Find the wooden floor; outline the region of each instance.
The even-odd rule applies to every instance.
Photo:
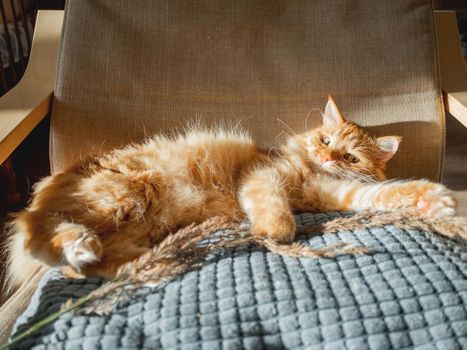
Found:
[[[455,191],[458,202],[458,213],[467,217],[467,128],[451,116],[446,116],[446,148],[443,183],[447,185],[451,189]]]

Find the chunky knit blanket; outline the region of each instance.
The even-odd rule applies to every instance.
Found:
[[[103,316],[85,316],[68,313],[15,346],[22,349],[115,349],[119,348],[132,349],[282,349],[458,349],[467,348],[467,249],[461,244],[431,233],[386,226],[327,235],[311,235],[297,237],[300,241],[313,247],[321,247],[340,241],[371,247],[371,254],[357,256],[345,255],[327,259],[289,258],[259,249],[250,248],[231,251],[195,270],[162,285],[150,288],[143,288],[129,300],[116,304],[111,314]],[[71,280],[65,279],[54,269],[44,276],[27,310],[18,320],[13,333],[18,333],[36,321],[59,309],[64,302],[71,298],[75,299],[87,294],[102,283],[99,279]],[[339,214],[303,214],[296,217],[298,226],[321,222]]]

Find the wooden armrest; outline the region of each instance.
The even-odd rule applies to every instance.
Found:
[[[467,127],[467,87],[465,91],[444,93],[443,95],[443,99],[446,111],[447,111],[457,119],[465,126]]]
[[[463,190],[461,191],[454,191],[454,198],[456,199],[457,203],[457,207],[456,211],[458,216],[462,216],[467,218],[467,190]]]
[[[63,11],[38,11],[38,13],[29,62],[26,70],[21,80],[15,87],[0,98],[0,164],[6,159],[35,127],[49,112],[55,79],[58,56],[63,18]]]
[[[465,126],[467,126],[467,70],[464,58],[461,51],[460,40],[457,24],[456,15],[454,11],[435,11],[435,17],[440,68],[442,89],[445,109]]]

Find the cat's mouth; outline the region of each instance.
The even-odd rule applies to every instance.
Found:
[[[327,173],[329,173],[335,175],[336,175],[341,172],[339,168],[336,166],[335,161],[331,160],[329,161],[321,162],[320,167],[323,170]]]
[[[318,163],[316,167],[316,171],[317,171],[324,174],[331,175],[336,176],[334,177],[339,177],[338,175],[340,171],[337,168],[336,170],[335,164],[331,164],[334,162],[325,162],[323,163]]]
[[[378,182],[378,178],[372,173],[368,174],[363,173],[349,170],[341,169],[338,165],[334,164],[329,164],[323,163],[320,168],[320,171],[326,174],[339,179],[354,180],[364,182],[370,182],[374,183]]]
[[[319,171],[323,173],[331,176],[337,178],[343,179],[351,177],[345,170],[340,168],[336,163],[335,161],[325,161],[327,162],[322,162],[319,167]]]
[[[323,169],[327,169],[332,170],[334,166],[334,163],[331,161],[326,161],[322,163],[321,162],[321,166]]]

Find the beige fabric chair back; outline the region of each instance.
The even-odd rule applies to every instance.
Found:
[[[348,119],[361,124],[377,135],[398,134],[404,137],[400,151],[390,165],[390,176],[439,178],[444,145],[444,118],[440,93],[431,0],[351,1],[187,0],[68,0],[53,108],[51,134],[51,158],[53,172],[59,171],[81,156],[139,140],[152,133],[176,131],[197,120],[206,125],[221,124],[234,125],[238,123],[253,134],[258,143],[264,146],[280,143],[287,134],[303,131],[320,123],[320,115],[315,109],[323,109],[328,94],[332,94]]]

